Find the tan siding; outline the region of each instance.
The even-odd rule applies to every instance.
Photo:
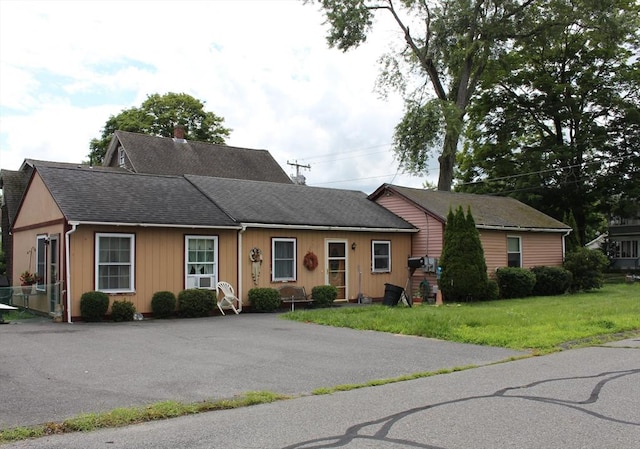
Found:
[[[184,245],[185,235],[217,235],[219,243],[219,278],[234,283],[237,275],[235,257],[229,264],[229,254],[233,253],[236,243],[235,231],[225,231],[215,232],[198,230],[194,232],[187,232],[183,229],[157,228],[137,228],[80,226],[71,236],[72,284],[71,288],[72,302],[72,315],[78,317],[80,312],[79,306],[81,293],[95,289],[95,268],[94,249],[96,232],[134,233],[136,238],[135,293],[110,295],[111,300],[128,300],[133,302],[140,313],[151,313],[150,305],[153,294],[158,291],[168,290],[177,295],[184,287]]]
[[[382,297],[384,293],[384,283],[404,283],[406,279],[406,258],[410,255],[411,235],[407,233],[388,233],[309,231],[304,231],[269,229],[249,229],[243,235],[243,250],[241,262],[244,275],[242,289],[244,299],[251,287],[267,287],[278,288],[286,283],[271,281],[271,239],[275,237],[295,238],[297,243],[297,280],[291,283],[305,288],[310,294],[312,287],[325,284],[325,239],[347,240],[348,285],[348,299],[353,300],[358,296],[358,265],[362,273],[362,292],[372,297]],[[392,252],[392,273],[375,274],[371,272],[371,240],[390,240]],[[258,284],[254,285],[251,276],[251,263],[249,257],[249,251],[253,246],[262,249],[263,261]],[[319,266],[311,272],[303,266],[302,261],[307,251],[312,251],[318,258]],[[350,245],[356,242],[356,250],[352,250]]]
[[[36,172],[28,189],[22,205],[19,211],[14,224],[14,228],[19,228],[36,224],[49,222],[62,219],[63,215],[37,172]]]

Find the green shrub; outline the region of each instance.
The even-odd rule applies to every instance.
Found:
[[[248,299],[253,309],[257,312],[272,312],[278,309],[281,305],[281,301],[278,290],[271,288],[253,288],[248,291]]]
[[[97,291],[90,291],[82,294],[80,301],[80,314],[83,319],[88,322],[95,322],[102,321],[107,312],[109,305],[109,297],[105,293]]]
[[[567,270],[561,267],[545,266],[537,266],[530,269],[537,279],[533,289],[533,295],[538,296],[547,296],[560,295],[566,293],[571,285],[572,277],[571,273]]]
[[[485,294],[483,298],[480,299],[484,300],[495,300],[499,298],[499,287],[497,281],[491,279],[487,281],[486,287]]]
[[[536,281],[536,277],[530,270],[521,268],[511,267],[504,268],[500,268],[496,271],[496,275],[501,298],[519,298],[526,297],[531,295]]]
[[[330,307],[336,299],[338,294],[338,291],[336,287],[331,285],[320,285],[312,288],[312,292],[313,304],[319,307]]]
[[[114,301],[111,307],[111,317],[114,322],[129,321],[133,321],[134,316],[136,309],[132,302],[127,300],[121,301]]]
[[[175,311],[176,307],[176,297],[174,293],[170,291],[160,291],[155,293],[152,298],[151,305],[152,311],[155,317],[160,318],[167,318],[173,315]]]
[[[592,250],[582,247],[566,255],[564,264],[564,268],[571,272],[572,276],[572,281],[570,291],[574,292],[583,291],[588,291],[593,289],[602,288],[604,281],[604,277],[603,273],[609,264],[607,257],[599,250]]]
[[[475,301],[487,299],[489,293],[487,267],[481,242],[470,208],[468,208],[466,217],[461,206],[455,212],[450,208],[446,221],[442,254],[439,263],[442,269],[441,277],[438,283],[446,300],[450,302],[467,301]]]
[[[199,289],[189,289],[179,292],[177,299],[178,301],[178,314],[183,317],[192,318],[209,316],[216,303],[215,296],[215,292],[211,290]]]

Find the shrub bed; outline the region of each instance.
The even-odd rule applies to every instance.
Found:
[[[281,305],[281,301],[278,290],[271,288],[253,288],[248,291],[248,299],[254,311],[259,312],[275,312]]]
[[[572,276],[569,271],[561,267],[539,266],[531,268],[532,273],[535,275],[536,279],[532,294],[536,296],[551,296],[563,294],[567,292],[571,284]]]
[[[158,318],[166,318],[171,317],[174,313],[176,309],[176,297],[174,293],[170,291],[159,291],[154,294],[152,298],[151,305],[152,311],[154,316]]]
[[[80,314],[83,319],[88,322],[97,322],[102,321],[107,312],[109,305],[109,298],[105,293],[97,291],[91,291],[82,293],[80,303]]]
[[[331,285],[322,285],[320,286],[316,286],[312,288],[312,292],[313,304],[319,307],[330,307],[337,298],[338,291],[336,287]]]
[[[496,272],[497,280],[501,297],[506,299],[513,298],[523,298],[531,295],[536,281],[536,277],[530,270],[521,268],[509,267],[504,268],[499,268]]]
[[[135,312],[136,310],[135,306],[132,302],[127,300],[121,301],[114,301],[111,307],[111,317],[114,322],[133,321]]]
[[[200,317],[205,317],[210,315],[216,303],[214,291],[202,289],[188,289],[180,292],[177,297],[178,303],[178,314],[183,317],[191,318]]]

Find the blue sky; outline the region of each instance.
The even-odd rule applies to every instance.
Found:
[[[425,179],[401,174],[390,150],[393,130],[402,113],[402,100],[393,94],[383,101],[374,91],[378,58],[386,49],[389,41],[399,38],[393,27],[382,24],[364,46],[346,54],[326,46],[323,17],[316,7],[295,0],[111,1],[0,0],[0,168],[17,170],[25,158],[73,162],[85,161],[90,139],[98,137],[106,120],[124,109],[140,105],[150,93],[185,92],[205,102],[205,109],[225,118],[225,125],[233,129],[228,145],[269,150],[288,174],[295,170],[286,161],[312,165],[304,174],[309,185],[361,190],[369,193],[386,181],[418,188]],[[438,172],[433,168],[429,179],[434,183]]]

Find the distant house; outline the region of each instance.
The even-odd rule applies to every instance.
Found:
[[[413,237],[411,256],[439,258],[442,252],[444,231],[447,216],[450,210],[455,211],[460,205],[465,212],[470,209],[479,232],[485,255],[488,271],[490,275],[499,267],[520,267],[527,268],[541,265],[550,266],[558,266],[563,263],[564,253],[564,238],[572,230],[569,226],[512,198],[417,189],[384,184],[368,197],[413,224],[420,231]],[[436,282],[435,273],[424,273],[419,271],[414,274],[414,287],[425,276],[432,284]]]
[[[612,268],[627,270],[635,270],[640,269],[640,217],[625,218],[617,217],[609,221],[608,234],[608,244],[607,251],[612,261]]]
[[[181,137],[181,128],[176,128],[173,138],[164,138],[123,131],[115,131],[101,169],[151,174],[178,175],[188,174],[284,183],[293,184],[291,180],[268,151],[243,148],[200,142],[188,141]],[[0,187],[3,191],[2,215],[2,248],[7,260],[7,273],[11,279],[14,274],[12,259],[13,250],[12,237],[9,231],[12,226],[21,200],[35,165],[59,167],[78,167],[80,164],[25,159],[19,170],[15,171],[4,169],[0,170]]]
[[[254,287],[304,286],[309,293],[314,285],[332,284],[338,288],[340,301],[355,300],[361,291],[375,297],[383,296],[385,283],[403,284],[406,277],[406,258],[411,252],[411,239],[417,228],[371,200],[363,192],[302,186],[292,184],[192,175],[150,175],[103,168],[50,166],[36,163],[12,226],[15,271],[36,267],[44,278],[29,298],[29,307],[49,313],[61,305],[66,321],[76,319],[80,314],[79,304],[82,293],[93,290],[105,291],[113,300],[131,300],[139,312],[149,313],[152,294],[165,289],[177,293],[186,288],[214,288],[218,280],[231,282],[246,307],[248,290]],[[13,284],[18,284],[17,273],[13,273]],[[318,266],[306,262],[314,258]]]

